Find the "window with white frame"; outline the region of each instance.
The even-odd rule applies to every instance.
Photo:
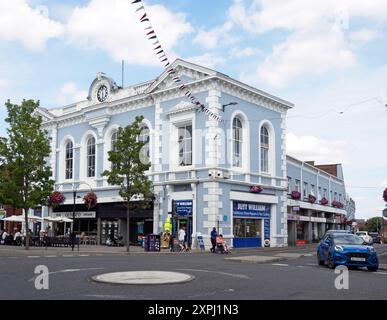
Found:
[[[144,163],[149,163],[150,159],[150,131],[148,126],[144,124],[141,127],[141,132],[139,136],[139,141],[144,143],[144,147],[142,148],[140,157]]]
[[[334,200],[337,201],[337,192],[334,192]]]
[[[322,188],[320,187],[318,187],[318,194],[319,200],[322,196]]]
[[[235,167],[242,167],[242,154],[243,134],[243,129],[241,120],[237,117],[235,117],[233,121],[233,155],[232,159],[234,168]]]
[[[303,189],[303,197],[306,198],[308,194],[308,183],[306,182],[304,182]]]
[[[74,158],[73,143],[70,141],[66,144],[65,149],[65,179],[72,179],[73,177],[73,168]]]
[[[179,158],[178,163],[179,166],[187,166],[192,165],[192,161],[193,157],[192,152],[192,124],[184,124],[186,125],[182,125],[178,126],[178,154]]]
[[[323,197],[325,197],[326,199],[327,195],[327,190],[325,187],[323,190]]]
[[[314,196],[315,196],[315,185],[311,184],[310,190],[310,194]]]
[[[269,132],[267,128],[268,127],[263,126],[261,127],[260,138],[260,146],[261,166],[261,171],[267,173],[269,172]]]
[[[96,142],[94,137],[90,137],[87,141],[87,177],[95,177],[95,172],[96,154]]]
[[[300,180],[296,179],[295,182],[295,191],[301,192],[300,191]]]

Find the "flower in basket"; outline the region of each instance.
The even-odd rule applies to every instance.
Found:
[[[329,201],[324,197],[319,201],[321,205],[327,205]]]
[[[332,201],[332,206],[336,208],[339,208],[340,209],[344,207],[344,206],[341,202],[337,201]]]
[[[57,191],[54,191],[49,197],[48,202],[48,206],[51,207],[55,208],[64,203],[65,199],[64,195],[61,193]]]
[[[311,203],[315,203],[317,199],[316,198],[314,195],[310,194],[308,197],[308,201]]]
[[[301,194],[301,193],[297,191],[292,191],[291,194],[292,199],[298,200],[299,198],[300,200]]]
[[[254,193],[258,193],[262,192],[263,188],[262,187],[258,185],[253,185],[255,186],[250,186],[250,192]]]
[[[387,189],[386,187],[383,193],[383,198],[386,203],[387,201]]]
[[[84,203],[88,209],[89,210],[93,207],[95,207],[97,203],[97,197],[95,193],[94,192],[90,192],[83,197]]]

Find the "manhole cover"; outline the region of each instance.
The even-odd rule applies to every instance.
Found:
[[[194,276],[187,274],[177,272],[159,271],[126,271],[124,272],[120,272],[108,273],[99,275],[92,277],[93,280],[99,282],[115,284],[122,284],[145,285],[168,284],[188,282],[193,280]]]

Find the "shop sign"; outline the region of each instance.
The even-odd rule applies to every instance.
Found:
[[[290,214],[288,214],[287,219],[292,221],[296,221],[297,220],[297,216]]]
[[[264,218],[270,218],[270,206],[269,204],[265,204],[246,202],[234,201],[233,204],[233,212],[234,216],[243,217]]]
[[[75,213],[75,217],[76,219],[83,218],[87,218],[91,219],[96,218],[96,212],[94,211],[86,211],[82,212],[76,211]],[[63,217],[72,218],[73,216],[73,212],[54,212],[53,214],[52,212],[52,217]]]
[[[174,211],[175,213],[180,216],[192,216],[193,206],[193,201],[191,200],[175,200],[173,201]]]
[[[299,206],[296,206],[292,207],[292,210],[295,212],[299,212],[300,211],[300,207]]]

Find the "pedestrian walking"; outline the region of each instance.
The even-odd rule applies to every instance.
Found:
[[[216,240],[217,236],[218,236],[217,231],[215,227],[213,227],[213,230],[211,232],[211,240],[212,248],[209,250],[213,253],[215,253],[216,244]]]
[[[181,227],[178,234],[179,245],[180,247],[180,252],[183,251],[187,250],[186,249],[185,241],[186,237],[185,227]]]

